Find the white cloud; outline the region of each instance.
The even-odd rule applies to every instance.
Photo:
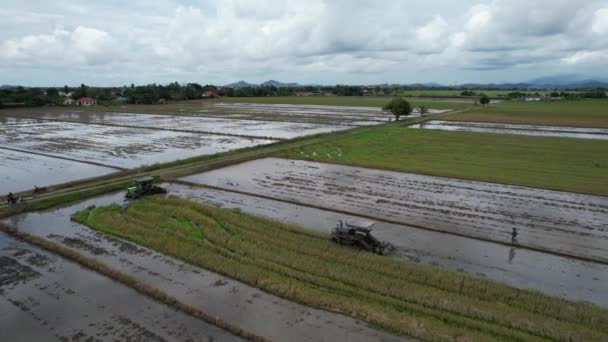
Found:
[[[114,50],[111,39],[107,32],[92,28],[78,26],[72,31],[57,29],[49,34],[27,35],[21,38],[6,40],[0,44],[0,59],[8,63],[12,62],[18,64],[67,65],[78,63],[93,65],[112,62]]]
[[[579,51],[569,56],[562,58],[561,61],[566,64],[572,65],[582,63],[586,63],[603,59],[608,59],[608,54],[602,51]]]
[[[83,0],[58,0],[42,3],[32,0],[6,3],[0,11],[0,70],[16,80],[24,69],[32,66],[61,75],[76,69],[116,81],[122,77],[127,84],[133,79],[160,82],[180,80],[223,83],[247,77],[251,82],[284,76],[290,81],[338,83],[344,80],[370,79],[376,73],[377,82],[399,82],[399,75],[407,75],[417,81],[427,81],[429,71],[441,67],[448,71],[450,79],[478,77],[471,69],[492,70],[488,75],[505,78],[513,77],[510,70],[528,65],[541,72],[562,67],[576,68],[580,65],[606,65],[605,51],[608,47],[608,10],[604,0],[571,1],[567,0],[465,0],[456,2],[445,0],[409,3],[399,0],[387,0],[379,3],[359,0],[226,0],[221,1],[199,0],[129,1],[117,9],[114,2],[91,2]]]
[[[594,33],[601,34],[608,34],[608,7],[598,9],[594,14],[592,26],[592,30]]]

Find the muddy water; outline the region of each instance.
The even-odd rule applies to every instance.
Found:
[[[6,194],[10,192],[19,192],[34,188],[34,186],[46,186],[63,183],[75,180],[94,177],[112,173],[118,171],[115,169],[54,158],[37,155],[6,150],[0,148],[0,195]]]
[[[539,252],[421,229],[378,221],[374,227],[374,235],[382,240],[392,242],[396,247],[395,256],[407,258],[417,262],[438,265],[453,271],[462,271],[475,276],[484,277],[520,288],[537,290],[547,294],[577,301],[586,301],[608,308],[608,266],[595,263],[576,260]],[[169,188],[172,193],[207,204],[230,208],[237,208],[251,214],[264,216],[299,225],[320,232],[329,233],[338,220],[353,219],[362,219],[361,217],[287,203],[281,201],[239,194],[233,192],[178,185],[173,185]]]
[[[368,125],[388,121],[392,116],[378,107],[333,106],[313,105],[266,104],[244,103],[215,103],[212,108],[217,109],[221,109],[223,114],[230,113],[244,113],[248,115],[287,116],[296,117],[315,117],[321,119],[331,119],[340,121],[354,125]],[[449,109],[429,109],[428,114],[437,114],[450,111]],[[411,116],[416,116],[420,114],[415,109]]]
[[[594,139],[608,140],[608,129],[594,128],[561,127],[555,126],[526,125],[472,122],[444,121],[434,120],[422,124],[418,124],[410,126],[412,128],[435,129],[454,131],[478,132],[521,135],[553,137],[560,137]]]
[[[76,121],[86,123],[96,123],[142,127],[158,128],[174,130],[181,130],[222,134],[243,135],[261,137],[282,138],[287,139],[307,135],[344,130],[351,127],[344,125],[329,125],[306,123],[248,120],[236,120],[221,118],[165,115],[118,113],[70,112],[48,113],[37,116],[46,119]]]
[[[363,322],[336,314],[310,308],[273,296],[234,280],[187,264],[166,256],[121,240],[110,237],[70,221],[69,216],[76,211],[91,205],[102,205],[114,202],[122,202],[123,192],[89,200],[64,208],[51,211],[31,213],[14,217],[7,221],[19,229],[60,243],[83,253],[164,291],[182,301],[198,308],[213,316],[231,323],[253,333],[279,341],[297,340],[302,341],[395,341],[403,339],[370,328]]]
[[[0,233],[0,341],[169,341],[200,341],[205,340],[236,341],[242,340],[223,330],[150,299],[134,290],[101,275],[83,268],[76,264]]]
[[[275,140],[268,139],[254,139],[161,130],[106,126],[100,125],[0,117],[0,144],[6,147],[42,153],[54,156],[62,156],[84,161],[91,161],[105,165],[126,168],[130,168],[157,163],[173,161],[201,155],[212,154],[239,148],[271,143]]]
[[[330,164],[272,158],[266,158],[183,178],[188,181],[216,186],[225,189],[269,196],[276,199],[289,201],[421,227],[505,243],[511,243],[511,234],[513,227],[519,231],[515,244],[601,261],[608,263],[608,197],[584,195],[530,188],[362,168]]]

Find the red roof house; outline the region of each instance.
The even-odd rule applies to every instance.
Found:
[[[209,91],[204,91],[201,96],[203,97],[201,98],[217,98],[221,97],[217,94],[218,93],[213,91],[207,90]]]
[[[87,97],[81,97],[75,101],[77,105],[81,105],[88,106],[96,105],[97,101],[93,98]]]

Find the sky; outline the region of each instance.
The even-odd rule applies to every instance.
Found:
[[[608,79],[608,0],[549,0],[440,1],[386,0],[381,1],[339,0],[215,0],[128,0],[82,0],[0,0],[0,84],[16,84],[28,86],[56,86],[85,84],[95,86],[180,82],[192,82],[221,85],[241,80],[257,83],[271,79],[304,84],[324,84],[439,83],[444,84],[517,82],[555,75],[579,75],[585,78]]]

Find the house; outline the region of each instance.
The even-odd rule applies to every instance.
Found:
[[[74,105],[75,102],[76,101],[70,98],[65,98],[63,104],[66,105]]]
[[[113,102],[118,103],[126,103],[130,100],[126,97],[119,96],[121,97],[118,97],[112,100]]]
[[[82,106],[92,106],[97,104],[96,100],[93,98],[85,97],[81,97],[75,101],[77,105]]]
[[[208,90],[209,91],[204,91],[201,96],[203,97],[201,98],[218,98],[220,97],[218,93],[214,91]]]

